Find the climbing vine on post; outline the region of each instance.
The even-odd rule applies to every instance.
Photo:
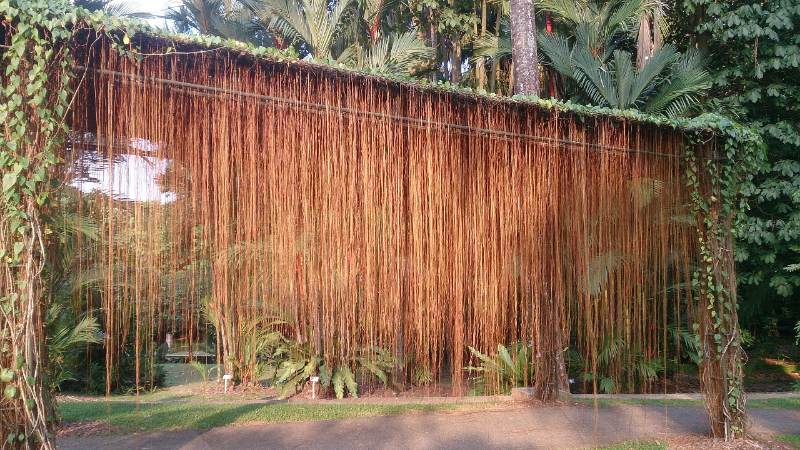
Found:
[[[693,277],[693,287],[697,300],[696,321],[693,326],[701,353],[700,376],[713,435],[727,440],[744,435],[746,421],[743,382],[743,353],[738,322],[732,229],[738,216],[747,206],[742,194],[763,162],[764,154],[762,141],[756,133],[717,116],[702,116],[709,128],[715,129],[711,137],[707,131],[695,131],[689,138],[689,147],[686,152],[687,170],[686,178],[691,194],[691,206],[696,219],[697,244],[699,261]]]
[[[4,447],[54,448],[50,426],[55,413],[51,395],[46,386],[46,357],[44,353],[43,316],[48,304],[48,286],[43,280],[48,235],[43,218],[54,199],[57,183],[52,175],[57,166],[66,129],[65,119],[72,93],[73,64],[68,44],[71,39],[76,16],[66,3],[53,3],[46,0],[19,2],[0,0],[1,27],[3,39],[0,102],[0,167],[2,174],[2,214],[0,221],[0,390],[0,434]]]

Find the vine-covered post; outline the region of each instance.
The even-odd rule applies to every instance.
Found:
[[[693,289],[697,298],[694,331],[701,354],[700,379],[713,435],[728,440],[744,435],[746,424],[745,399],[743,384],[743,371],[744,353],[741,347],[733,249],[734,226],[738,216],[746,207],[743,194],[763,159],[763,146],[759,137],[748,129],[740,127],[726,119],[711,116],[708,125],[716,130],[710,136],[707,130],[697,131],[690,139],[690,146],[687,152],[687,181],[690,187],[692,208],[696,219],[697,246],[699,259],[693,278]]]
[[[65,118],[72,95],[71,86],[73,65],[68,44],[76,18],[66,2],[54,4],[46,0],[31,1],[24,3],[0,0],[0,26],[3,38],[0,101],[0,158],[2,212],[0,219],[0,393],[0,436],[4,447],[54,448],[51,425],[55,414],[53,399],[46,380],[47,364],[43,318],[48,305],[48,285],[43,282],[49,236],[45,218],[54,197],[58,183],[53,175],[57,167],[66,129]]]

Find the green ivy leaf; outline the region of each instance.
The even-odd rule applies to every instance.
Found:
[[[13,245],[13,258],[16,259],[18,258],[24,249],[25,244],[23,243],[25,242],[15,242]]]
[[[0,372],[0,382],[6,383],[10,383],[14,378],[14,372],[9,368],[3,368]]]
[[[16,183],[18,178],[17,174],[10,172],[3,175],[2,181],[2,189],[3,193],[10,191],[14,187]]]
[[[4,390],[3,394],[6,399],[11,400],[15,398],[17,393],[17,389],[16,386],[12,385],[7,385]]]

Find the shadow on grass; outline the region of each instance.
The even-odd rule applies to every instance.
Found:
[[[596,401],[597,406],[603,408],[624,405],[653,406],[668,407],[703,407],[705,403],[701,400],[683,399],[640,399],[618,398],[611,399],[605,398],[591,399],[593,398],[574,398],[573,402],[581,405],[594,406]],[[800,409],[800,397],[774,397],[776,398],[756,399],[747,400],[747,408],[770,409]]]
[[[185,448],[318,448],[322,449],[383,448],[432,448],[455,449],[513,448],[594,448],[627,440],[613,449],[663,449],[657,441],[667,436],[705,436],[708,432],[707,418],[702,407],[684,406],[621,405],[597,409],[578,406],[530,407],[515,405],[495,410],[482,407],[450,413],[442,411],[458,406],[437,404],[370,405],[358,404],[201,404],[195,403],[134,405],[117,402],[88,405],[77,403],[64,405],[65,419],[106,420],[114,427],[114,435],[65,438],[60,441],[61,448],[80,450],[91,448],[148,448],[152,449]],[[800,421],[795,419],[799,412],[777,409],[753,411],[761,430],[773,435],[793,435]],[[341,420],[367,417],[372,417],[364,420]],[[423,413],[398,415],[410,411]]]
[[[61,404],[60,410],[64,423],[99,421],[108,424],[112,430],[119,433],[189,429],[205,429],[252,422],[270,423],[283,422],[316,421],[400,414],[404,412],[437,411],[453,409],[458,405],[436,404],[413,404],[379,405],[357,404],[348,405],[291,404],[281,399],[269,402],[251,403],[206,403],[186,401],[168,403],[164,402],[142,403],[116,401],[104,402],[65,402]]]

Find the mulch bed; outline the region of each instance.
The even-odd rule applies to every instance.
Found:
[[[104,421],[84,421],[80,422],[64,423],[57,429],[57,437],[86,437],[98,435],[106,435],[115,431],[114,428]]]
[[[763,449],[790,450],[795,448],[787,443],[760,437],[752,437],[729,442],[713,438],[695,435],[682,435],[658,440],[665,443],[669,449],[692,449],[715,450],[759,450]]]

